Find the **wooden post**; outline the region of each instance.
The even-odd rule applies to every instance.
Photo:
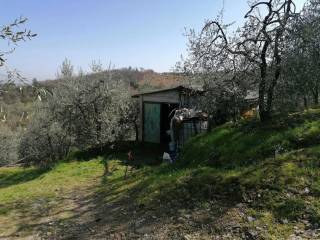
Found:
[[[139,141],[141,142],[143,141],[144,129],[144,112],[143,99],[143,95],[140,95],[139,100],[140,101],[139,104],[140,111],[139,114]]]

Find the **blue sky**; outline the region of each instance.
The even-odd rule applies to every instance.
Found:
[[[169,71],[174,67],[176,62],[180,59],[180,55],[185,53],[187,40],[183,35],[185,27],[190,28],[201,29],[205,19],[214,18],[222,7],[223,0],[99,0],[6,0],[1,3],[0,25],[11,22],[17,17],[22,16],[30,18],[26,26],[39,35],[29,42],[19,44],[15,52],[7,58],[9,67],[18,69],[27,78],[35,77],[41,80],[55,77],[58,67],[65,57],[69,58],[77,70],[80,66],[86,71],[92,60],[99,60],[106,65],[110,61],[117,67],[142,67],[146,69],[153,69],[158,72]],[[239,25],[247,8],[247,0],[225,0],[225,22],[236,21]],[[300,7],[305,0],[296,0]]]

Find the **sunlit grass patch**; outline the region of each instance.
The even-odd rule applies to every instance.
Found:
[[[46,171],[37,169],[32,167],[24,168],[17,167],[7,168],[0,168],[0,200],[1,204],[12,203],[16,201],[26,201],[41,197],[52,198],[57,196],[58,192],[71,190],[77,187],[87,185],[95,178],[102,175],[103,171],[102,164],[101,166],[99,159],[86,162],[78,162],[58,163],[53,169]]]

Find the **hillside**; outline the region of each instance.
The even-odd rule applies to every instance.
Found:
[[[121,80],[130,85],[133,91],[137,91],[145,89],[152,89],[167,88],[173,86],[181,85],[182,83],[186,83],[186,76],[182,74],[173,72],[163,73],[159,73],[152,70],[139,69],[130,67],[126,68],[114,69],[110,71],[104,71],[97,73],[87,73],[86,75],[90,78],[96,78],[103,77],[101,78],[110,77],[106,73],[111,75],[113,81],[117,81]],[[39,82],[40,86],[43,86],[49,89],[55,88],[59,79],[54,80],[48,80]]]
[[[125,168],[123,164],[128,146],[122,146],[118,151],[100,156],[81,153],[75,154],[48,171],[43,171],[32,168],[0,168],[0,239],[26,239],[31,236],[48,239],[142,239],[320,239],[320,203],[320,162],[320,110],[310,110],[283,117],[279,116],[276,121],[266,125],[253,121],[245,121],[235,124],[229,123],[215,129],[211,132],[194,138],[185,146],[180,161],[174,165],[163,164],[154,166],[160,155],[153,146],[128,145],[134,150],[139,167],[124,177]],[[103,176],[103,159],[109,159],[109,175]]]

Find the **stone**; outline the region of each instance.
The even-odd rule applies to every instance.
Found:
[[[250,216],[247,217],[248,222],[252,222],[256,220],[254,217]]]
[[[241,208],[245,205],[243,203],[239,203],[235,206],[238,208]]]
[[[261,231],[262,231],[264,230],[260,227],[258,226],[257,225],[256,230]]]
[[[189,235],[184,235],[184,239],[187,240],[192,240],[192,237]]]

